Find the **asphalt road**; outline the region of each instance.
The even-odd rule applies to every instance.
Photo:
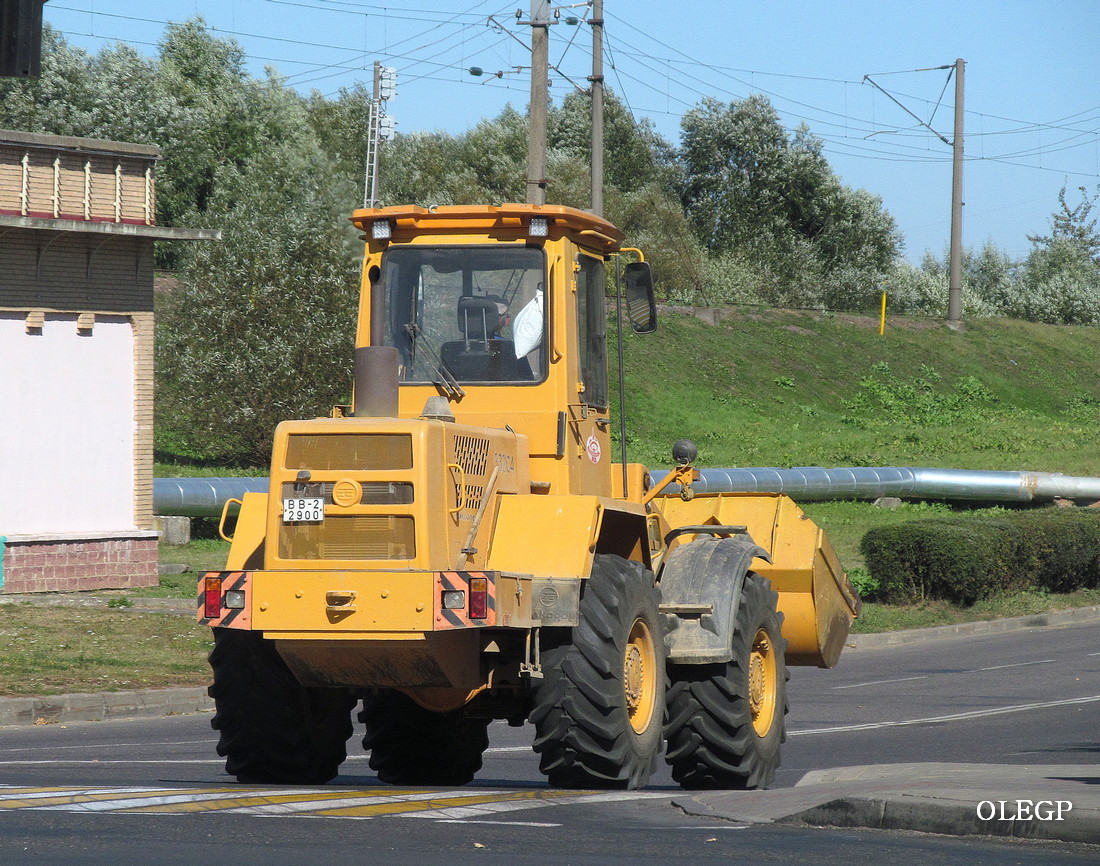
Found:
[[[642,864],[738,862],[837,863],[865,862],[1095,864],[1100,858],[1095,847],[931,836],[909,833],[737,825],[715,819],[688,817],[669,804],[680,793],[664,768],[642,793],[559,792],[545,787],[529,747],[531,730],[493,726],[484,769],[472,786],[450,790],[396,789],[378,784],[354,741],[343,775],[325,787],[306,789],[239,787],[222,773],[207,715],[1,729],[0,742],[0,861],[4,864],[231,863],[238,864],[345,863]],[[788,739],[777,785],[792,785],[807,770],[858,764],[928,761],[1100,764],[1100,643],[1096,624],[847,652],[837,670],[793,669]]]

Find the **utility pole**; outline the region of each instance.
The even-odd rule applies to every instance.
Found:
[[[952,191],[952,202],[949,263],[949,293],[948,326],[957,329],[961,328],[962,312],[962,225],[963,189],[964,127],[964,73],[965,61],[958,58],[955,62],[955,98]]]
[[[603,39],[603,0],[593,0],[592,17],[589,22],[592,28],[593,41],[592,47],[591,102],[591,182],[590,209],[593,214],[602,217],[604,209],[604,112]]]
[[[549,0],[531,0],[531,19],[528,23],[532,29],[532,54],[529,115],[530,122],[528,148],[527,179],[527,204],[545,205],[547,157],[548,76],[549,72],[548,55]]]
[[[372,97],[369,107],[365,181],[364,188],[364,207],[378,207],[381,197],[380,168],[380,146],[382,141],[392,136],[394,126],[393,119],[385,115],[385,103],[394,97],[396,92],[396,68],[382,66],[379,61],[374,61]]]

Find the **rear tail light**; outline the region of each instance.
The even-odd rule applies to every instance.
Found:
[[[469,580],[469,615],[471,619],[487,619],[488,603],[488,579],[484,577],[474,577]]]
[[[221,599],[222,577],[215,575],[209,575],[204,578],[204,617],[211,619],[219,617],[221,613]]]

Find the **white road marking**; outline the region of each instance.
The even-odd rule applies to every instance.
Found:
[[[87,751],[91,749],[100,749],[107,748],[111,749],[122,748],[159,748],[165,746],[188,745],[209,745],[214,741],[211,739],[192,741],[175,741],[152,743],[116,743],[112,742],[72,745],[67,746],[63,745],[58,746],[54,745],[46,747],[20,748],[10,748],[5,750],[5,753],[30,752],[47,750],[51,751],[74,750]]]
[[[914,676],[896,679],[873,681],[859,683],[833,687],[833,690],[838,690],[862,687],[874,685],[894,683],[915,680],[926,679],[927,675]]]
[[[1033,665],[1040,664],[1054,663],[1056,660],[1051,659],[1049,660],[1041,660],[1018,663],[988,667],[977,669],[972,672],[981,672]]]
[[[36,791],[11,794],[4,793],[8,790],[21,790],[24,786],[0,786],[0,800],[26,800],[48,798],[70,795],[81,796],[91,796],[107,794],[112,795],[131,793],[139,793],[149,791],[147,787],[83,789],[40,790]]]
[[[158,765],[177,764],[224,765],[224,759],[207,759],[136,759],[124,760],[106,759],[102,760],[92,759],[23,760],[7,761],[0,761],[0,766],[29,766],[50,765],[65,766],[88,765],[128,765],[151,764]]]
[[[438,823],[475,824],[483,824],[503,826],[515,826],[549,828],[554,828],[564,826],[560,823],[540,822],[502,821],[471,819],[440,819]]]
[[[126,799],[105,800],[47,805],[36,807],[35,811],[106,812],[112,812],[135,808],[234,799],[241,799],[242,792],[206,792],[177,789],[178,793],[166,793],[160,796],[135,797]],[[248,792],[249,797],[281,796],[287,794],[285,790]],[[79,792],[76,796],[85,796],[87,792]],[[59,792],[53,792],[50,796],[60,796]],[[305,794],[297,790],[294,794]]]
[[[396,816],[404,818],[449,819],[461,820],[476,817],[481,815],[560,805],[568,805],[671,797],[667,794],[635,791],[582,795],[549,799],[534,799],[494,802],[481,804],[439,808],[430,811],[402,813]]]
[[[394,802],[410,802],[440,800],[450,796],[456,796],[455,792],[430,791],[426,792],[403,794],[399,793],[380,795],[354,795],[338,799],[314,800],[243,806],[219,810],[219,814],[246,814],[255,816],[270,815],[286,815],[304,812],[314,812],[325,810],[351,808]],[[467,796],[482,793],[473,791],[461,794]],[[500,791],[488,791],[486,795],[500,794]],[[252,794],[244,793],[239,795],[251,798]]]
[[[788,731],[788,736],[837,733],[954,721],[1055,707],[1089,703],[1100,701],[1100,695],[1060,700],[1017,705],[931,717],[903,720],[856,724],[823,728]]]

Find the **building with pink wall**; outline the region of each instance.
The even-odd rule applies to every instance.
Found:
[[[217,232],[155,226],[155,164],[160,151],[150,146],[0,130],[0,478],[0,593],[64,591],[144,586],[157,584],[157,539],[152,508],[153,464],[153,247],[156,240],[216,240]]]

